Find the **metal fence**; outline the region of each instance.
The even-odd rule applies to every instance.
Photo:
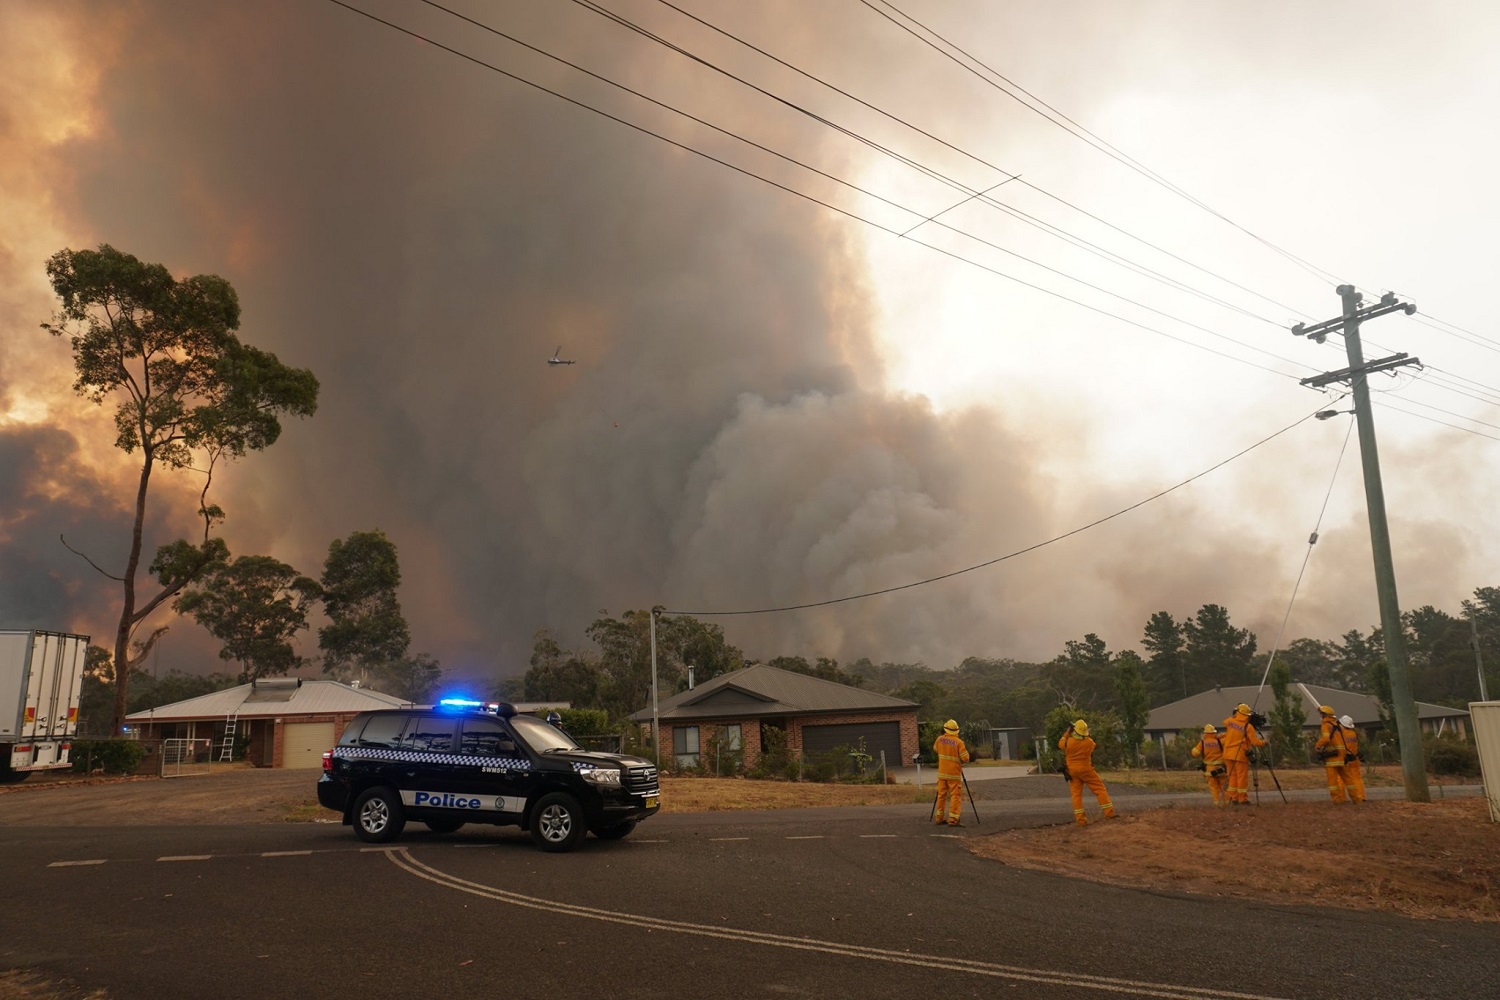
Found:
[[[209,774],[211,766],[212,745],[209,739],[183,739],[173,738],[163,740],[161,745],[160,764],[160,774],[162,778],[170,777]]]

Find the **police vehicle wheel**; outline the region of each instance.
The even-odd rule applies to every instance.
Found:
[[[446,834],[455,832],[465,824],[461,821],[453,820],[427,820],[423,822],[433,833],[442,834]]]
[[[375,843],[387,842],[396,839],[404,827],[405,821],[399,796],[390,788],[378,787],[367,790],[356,799],[353,809],[353,824],[356,835],[362,840]]]
[[[540,799],[533,810],[530,826],[533,839],[539,847],[550,852],[564,852],[572,850],[586,833],[581,807],[572,796],[559,792],[553,792]]]
[[[616,825],[595,830],[594,835],[600,839],[607,840],[620,840],[629,835],[637,827],[637,821],[631,820]]]

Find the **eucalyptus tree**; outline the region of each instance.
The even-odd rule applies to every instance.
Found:
[[[240,663],[240,682],[252,681],[260,677],[285,674],[304,662],[291,644],[297,633],[308,628],[307,612],[322,591],[317,582],[272,557],[249,555],[216,566],[204,574],[200,585],[184,589],[173,608],[191,616],[222,644],[219,658]]]
[[[334,540],[330,545],[321,577],[323,606],[329,623],[318,630],[324,672],[337,673],[356,670],[366,674],[404,659],[410,644],[410,632],[397,593],[401,576],[396,545],[379,529],[352,532],[347,538]]]
[[[60,250],[47,261],[46,270],[61,307],[42,328],[69,341],[75,369],[74,392],[96,404],[114,403],[115,446],[139,459],[134,488],[133,517],[123,567],[112,571],[95,558],[79,553],[95,570],[121,585],[121,608],[113,645],[115,699],[112,731],[118,734],[127,710],[129,680],[165,628],[156,628],[145,641],[134,643],[135,632],[155,610],[227,556],[227,546],[212,532],[226,515],[209,497],[215,465],[270,446],[280,437],[282,416],[311,416],[316,410],[319,382],[309,370],[293,368],[239,339],[240,303],[232,285],[221,277],[204,274],[176,280],[164,265],[147,263],[105,244],[94,250]],[[203,476],[197,512],[203,528],[196,540],[179,539],[158,548],[148,567],[159,588],[147,597],[137,593],[152,476],[158,470],[193,470]]]

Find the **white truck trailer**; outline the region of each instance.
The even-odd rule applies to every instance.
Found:
[[[0,629],[0,784],[24,780],[31,772],[69,768],[71,744],[76,734],[83,673],[90,637],[48,631]]]

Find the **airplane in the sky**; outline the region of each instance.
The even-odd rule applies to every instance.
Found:
[[[561,346],[559,345],[553,357],[548,359],[547,362],[550,365],[571,365],[575,363],[575,360],[567,359],[562,359],[560,356]]]

